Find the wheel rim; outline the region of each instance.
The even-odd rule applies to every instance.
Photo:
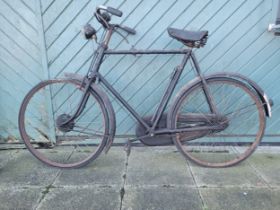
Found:
[[[255,149],[259,143],[263,135],[265,126],[265,118],[262,104],[254,92],[241,83],[230,80],[219,80],[217,79],[208,81],[209,88],[220,115],[226,116],[230,124],[223,130],[219,132],[205,132],[200,138],[192,140],[186,141],[191,134],[176,134],[174,141],[180,152],[186,157],[197,163],[197,164],[209,167],[222,167],[231,166],[240,162],[248,157]],[[205,116],[210,112],[205,96],[200,84],[187,91],[183,96],[182,96],[175,110],[174,121],[174,127],[179,128],[190,126],[188,121],[180,122],[180,115],[190,113],[196,113]],[[214,123],[207,118],[209,124],[214,125]]]
[[[62,129],[58,125],[58,121],[61,122],[73,115],[78,105],[84,91],[78,83],[68,80],[50,80],[41,83],[31,90],[24,100],[20,112],[20,132],[27,147],[38,159],[52,166],[64,168],[78,167],[87,163],[92,159],[97,157],[104,147],[108,133],[108,128],[107,124],[108,118],[105,109],[97,95],[91,93],[85,108],[79,117],[72,122],[65,125],[66,129]]]

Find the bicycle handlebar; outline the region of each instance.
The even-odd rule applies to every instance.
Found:
[[[109,23],[109,22],[111,19],[109,15],[107,14],[109,13],[116,16],[121,17],[123,13],[119,10],[108,6],[100,5],[101,6],[97,6],[96,11],[96,17],[99,22],[106,28],[109,28],[110,24]],[[135,35],[136,33],[136,31],[132,28],[126,26],[122,26],[117,24],[113,25],[110,26],[116,27],[121,29],[129,34]],[[100,10],[104,10],[105,12],[101,14],[100,11]]]
[[[119,10],[111,7],[107,7],[107,12],[111,13],[111,14],[116,16],[121,17],[123,13],[121,13],[123,12]]]
[[[120,17],[121,17],[123,13],[121,13],[123,12],[119,10],[111,7],[103,6],[105,5],[101,5],[96,8],[98,9],[96,9],[98,14],[100,14],[100,10],[104,10],[108,12],[113,15]]]

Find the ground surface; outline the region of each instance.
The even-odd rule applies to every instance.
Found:
[[[261,210],[280,210],[280,147],[261,147],[246,161],[234,167],[222,169],[213,169],[205,168],[186,162],[173,146],[171,147],[133,147],[129,156],[122,147],[113,147],[107,155],[102,154],[98,159],[84,168],[71,170],[62,170],[46,166],[33,157],[28,151],[20,149],[16,150],[0,150],[0,209],[87,209],[100,210],[127,209],[131,210],[146,209],[162,210],[183,209],[220,210],[224,209]]]

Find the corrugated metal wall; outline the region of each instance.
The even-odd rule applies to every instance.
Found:
[[[280,37],[276,37],[267,31],[268,24],[275,22],[277,0],[171,0],[167,1],[155,0],[126,0],[122,1],[104,0],[40,0],[0,0],[0,92],[1,96],[0,107],[0,133],[2,137],[18,138],[17,117],[20,102],[29,89],[40,80],[47,78],[62,77],[64,72],[78,72],[82,74],[86,72],[88,68],[94,45],[83,39],[80,30],[85,23],[89,22],[99,29],[99,37],[101,33],[100,27],[92,15],[96,5],[104,4],[118,8],[124,12],[123,18],[113,18],[114,22],[126,25],[136,29],[137,35],[127,37],[131,45],[125,42],[120,36],[115,35],[110,45],[112,49],[128,49],[132,45],[138,49],[171,49],[184,47],[180,43],[170,38],[165,30],[169,26],[194,30],[207,29],[210,33],[208,44],[202,49],[196,51],[203,72],[210,73],[217,71],[230,71],[239,72],[257,81],[274,101],[273,118],[268,120],[267,134],[274,135],[280,135],[280,105],[280,86],[277,81],[280,76]],[[122,56],[107,57],[101,71],[112,84],[132,105],[142,115],[147,115],[153,112],[164,90],[173,69],[181,60],[181,56]],[[126,111],[113,99],[113,103],[117,116],[118,133],[133,134],[134,126],[134,121]],[[189,72],[191,68],[187,66],[184,77],[181,81],[180,86],[184,84],[194,76]],[[270,137],[265,140],[279,141],[279,139]]]

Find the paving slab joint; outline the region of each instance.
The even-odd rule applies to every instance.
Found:
[[[268,188],[272,189],[271,185],[269,183],[263,176],[261,172],[252,164],[250,160],[247,160],[248,164],[254,171],[257,177],[262,180],[262,181]]]
[[[41,202],[51,190],[51,189],[56,188],[51,184],[47,186],[46,186],[44,190],[42,192],[42,196],[39,201],[39,205]]]
[[[202,205],[202,209],[205,210],[206,210],[209,208],[207,207],[202,195],[196,180],[194,173],[188,160],[186,160],[187,164],[187,165],[189,168],[190,173],[192,177],[193,181],[195,184],[196,188],[198,192],[199,197]]]
[[[47,195],[49,192],[50,194],[51,189],[56,188],[54,185],[55,182],[62,172],[62,170],[59,170],[55,177],[51,183],[45,187],[46,188],[42,191],[42,195],[38,202],[36,207],[33,209],[37,209],[36,210],[40,207],[40,205],[44,199]]]
[[[120,210],[122,209],[122,206],[125,193],[125,187],[126,181],[127,175],[126,177],[128,165],[128,161],[131,151],[131,143],[128,143],[131,141],[128,141],[124,148],[124,150],[126,153],[126,157],[125,166],[124,166],[125,168],[123,176],[122,175],[123,182],[122,186],[120,190]]]

